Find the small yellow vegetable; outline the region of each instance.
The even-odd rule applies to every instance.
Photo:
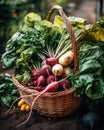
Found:
[[[26,112],[29,112],[30,111],[30,107],[27,103],[25,108]]]
[[[21,99],[18,103],[18,107],[20,107],[25,103],[24,99]]]
[[[26,111],[26,105],[28,104],[22,104],[22,106],[20,108],[21,111],[24,112]]]

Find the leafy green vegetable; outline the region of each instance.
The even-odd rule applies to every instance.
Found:
[[[12,79],[10,74],[6,73],[7,74],[0,74],[0,106],[5,107],[10,107],[10,106],[15,99],[17,99],[18,96],[19,98],[19,93],[15,85],[13,84]]]
[[[78,88],[77,93],[76,91],[76,95],[84,94],[88,96],[90,98],[94,100],[97,99],[103,98],[104,96],[104,73],[103,75],[104,71],[104,52],[100,47],[95,45],[96,46],[93,46],[87,43],[88,44],[84,43],[83,44],[80,48],[79,53],[79,71],[74,78],[73,73],[72,75],[73,77],[70,76],[69,79],[70,77],[73,86]]]
[[[18,69],[19,68],[23,61],[23,65],[21,66],[26,66],[28,63],[31,67],[29,60],[31,56],[31,63],[35,61],[34,60],[35,57],[37,61],[37,54],[38,56],[38,61],[42,62],[41,61],[41,57],[39,57],[41,52],[44,49],[46,49],[46,46],[47,44],[53,46],[54,50],[55,49],[61,36],[59,29],[50,22],[46,20],[41,20],[40,16],[34,13],[30,13],[26,15],[24,19],[24,25],[17,30],[17,31],[11,38],[7,43],[7,45],[5,49],[5,53],[2,56],[2,61],[5,68],[16,68],[16,65]],[[27,55],[25,56],[24,57],[24,52]],[[28,50],[26,49],[31,48]],[[32,54],[27,54],[30,53]]]

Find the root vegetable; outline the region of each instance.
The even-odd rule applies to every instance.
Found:
[[[41,74],[45,76],[49,76],[52,72],[52,69],[50,65],[45,64],[45,65],[42,66],[41,70]]]
[[[34,79],[38,79],[39,77],[40,75],[41,77],[41,71],[39,70],[35,70],[32,74],[32,75]]]
[[[73,60],[74,58],[74,53],[71,51],[69,51],[67,52],[60,57],[59,58],[58,60],[59,64],[60,64],[64,67],[68,66]]]
[[[46,59],[46,63],[51,66],[53,66],[58,63],[57,58],[55,57],[51,57]]]
[[[34,80],[32,83],[33,86],[37,86],[38,82],[37,80]]]
[[[37,86],[40,85],[45,86],[46,84],[46,79],[42,74],[37,80],[38,83]]]
[[[70,73],[71,72],[71,68],[68,66],[69,67],[64,67],[64,72],[63,77],[67,77]]]
[[[63,90],[70,88],[70,83],[67,79],[63,79],[65,80],[60,81],[59,86],[60,89]]]
[[[33,101],[31,105],[30,112],[28,117],[25,121],[18,125],[19,126],[20,126],[26,123],[30,118],[32,111],[34,105],[37,99],[42,95],[47,92],[52,92],[58,89],[59,85],[59,81],[54,81],[56,82],[53,82],[48,85],[47,85],[45,89],[39,93],[40,94],[36,96]],[[30,96],[31,96],[31,95],[30,94]]]
[[[52,71],[55,76],[62,76],[62,75],[64,71],[63,67],[61,66],[63,65],[57,64],[52,67]]]
[[[58,78],[54,75],[50,75],[47,79],[47,84],[49,84],[55,81],[58,81]]]
[[[34,89],[40,92],[41,91],[45,89],[45,87],[41,86],[36,86],[38,87],[34,87]]]

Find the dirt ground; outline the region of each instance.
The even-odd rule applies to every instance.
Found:
[[[85,126],[82,121],[83,114],[82,110],[79,110],[73,114],[66,117],[56,118],[52,118],[41,115],[38,113],[36,112],[38,111],[33,110],[32,115],[30,119],[27,123],[23,125],[18,127],[19,124],[25,120],[26,120],[26,119],[28,115],[28,113],[19,112],[21,111],[17,108],[14,110],[9,111],[11,112],[5,113],[9,109],[4,109],[0,108],[0,114],[1,112],[0,119],[0,130],[92,130],[91,128]],[[93,130],[100,130],[104,130],[104,126],[101,124],[99,125],[98,126],[93,128]]]
[[[71,115],[67,116],[68,117],[63,117],[57,118],[47,117],[43,115],[42,115],[35,110],[33,110],[30,120],[25,124],[19,127],[17,126],[21,123],[27,119],[29,113],[23,112],[20,111],[18,107],[17,106],[14,110],[12,109],[8,112],[6,112],[10,109],[4,108],[0,108],[0,130],[93,130],[85,125],[82,120],[83,119],[83,115],[89,110],[86,110],[82,104],[81,104],[77,111]],[[104,130],[104,124],[103,119],[101,119],[100,124],[97,126],[92,129],[94,130]],[[5,70],[3,69],[1,63],[0,65],[0,73],[7,73],[5,72],[12,74],[13,72],[13,70]]]

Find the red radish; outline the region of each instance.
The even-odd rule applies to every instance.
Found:
[[[33,67],[31,70],[32,70],[32,72],[33,74],[36,70],[37,69]]]
[[[58,81],[58,78],[54,75],[50,75],[47,79],[47,84],[49,84],[55,81]]]
[[[52,72],[52,69],[50,65],[45,64],[45,65],[42,66],[41,70],[41,74],[45,76],[49,76]]]
[[[38,82],[39,81],[35,80],[32,82],[32,85],[37,86]]]
[[[42,86],[38,86],[34,88],[36,89],[35,90],[39,91],[39,92],[44,90],[46,88]]]
[[[70,88],[70,81],[66,79],[64,79],[60,81],[59,85],[59,89],[64,90]]]
[[[38,85],[36,86],[40,85],[45,86],[46,84],[46,80],[45,76],[42,75],[37,79]]]
[[[51,66],[52,66],[58,63],[57,58],[53,56],[54,57],[46,58],[46,63]]]
[[[29,115],[27,119],[23,122],[20,124],[18,125],[20,126],[24,124],[30,119],[33,107],[37,99],[42,95],[47,92],[52,92],[58,89],[59,85],[59,83],[60,82],[56,81],[54,82],[53,82],[46,86],[46,88],[37,95],[32,102]],[[30,94],[30,96],[31,96],[31,95]]]
[[[38,79],[41,75],[41,71],[39,70],[35,70],[32,74],[32,75],[34,79]]]

